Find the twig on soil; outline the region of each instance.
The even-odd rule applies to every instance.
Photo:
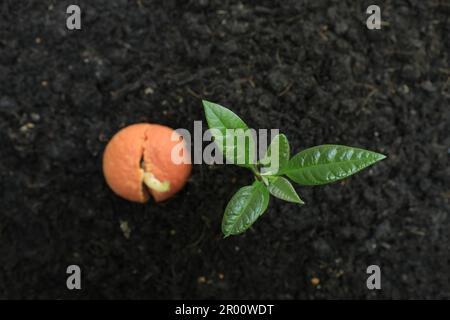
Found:
[[[254,82],[252,77],[244,77],[246,78],[242,78],[238,80],[242,83],[246,83],[248,82],[252,88],[255,88],[256,86]]]
[[[378,89],[376,88],[374,89],[370,92],[369,93],[366,98],[365,98],[363,102],[362,107],[365,107],[372,96],[377,92],[378,92]]]
[[[186,89],[188,93],[197,98],[200,99],[202,98],[199,94],[194,91],[189,87],[186,88]]]
[[[278,64],[281,65],[283,64],[281,60],[280,54],[279,53],[279,49],[277,49],[276,54],[276,59]]]
[[[293,85],[293,82],[292,82],[288,84],[285,89],[281,91],[278,95],[278,97],[280,97],[284,95],[288,92],[289,92],[289,91]]]

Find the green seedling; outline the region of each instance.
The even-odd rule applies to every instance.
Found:
[[[306,149],[290,157],[290,147],[286,137],[283,133],[275,136],[263,157],[258,162],[254,160],[255,141],[251,135],[244,135],[248,127],[241,118],[227,108],[207,101],[203,101],[205,115],[210,129],[215,142],[226,159],[232,163],[236,163],[251,170],[255,178],[253,184],[241,188],[233,196],[225,208],[222,224],[222,231],[225,237],[242,233],[250,227],[266,210],[268,206],[270,195],[283,200],[303,205],[304,203],[299,196],[290,181],[307,186],[328,184],[345,178],[387,157],[382,154],[362,149],[340,145],[320,145]],[[237,140],[241,138],[247,139],[241,151],[237,147]],[[229,139],[231,130],[240,133]]]

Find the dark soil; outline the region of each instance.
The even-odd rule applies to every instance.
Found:
[[[383,25],[381,30],[367,30],[365,9],[374,1],[229,1],[225,0],[157,1],[37,1],[2,0],[0,7],[0,298],[253,298],[259,299],[370,298],[450,298],[450,174],[449,170],[450,26],[450,6],[446,0],[380,1]],[[194,120],[204,120],[201,97],[234,109],[253,128],[279,128],[287,135],[295,152],[317,144],[332,143],[361,147],[387,154],[389,158],[349,179],[329,186],[296,188],[307,204],[302,207],[272,199],[265,215],[244,235],[222,239],[220,224],[225,204],[239,187],[252,182],[251,174],[239,167],[195,165],[192,177],[182,192],[167,203],[140,205],[117,198],[105,184],[101,168],[102,151],[110,137],[120,128],[139,121],[156,122],[176,128],[192,129]],[[66,30],[67,4],[79,4],[83,13],[81,31]],[[82,291],[66,289],[66,267],[75,263],[82,268]],[[382,291],[369,291],[366,286],[366,266],[378,264],[382,272]],[[120,226],[126,220],[132,233],[127,240]],[[310,279],[318,278],[321,283],[315,287]]]

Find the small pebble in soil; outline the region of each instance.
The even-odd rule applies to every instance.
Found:
[[[154,91],[151,87],[147,87],[144,91],[145,96],[146,95],[150,95],[154,93]]]
[[[206,278],[205,276],[202,276],[198,277],[197,281],[199,284],[203,284],[206,283]]]
[[[23,134],[24,133],[34,128],[34,124],[32,123],[26,123],[26,124],[21,127],[20,126],[20,130]]]
[[[312,285],[316,287],[317,286],[320,284],[320,279],[316,277],[312,277],[310,281]]]
[[[129,239],[130,238],[131,230],[129,226],[128,221],[125,221],[121,220],[120,223],[120,228],[123,233],[124,237],[127,239]]]
[[[431,81],[428,80],[426,81],[421,84],[421,88],[428,92],[435,92],[436,90],[436,88]]]
[[[40,119],[40,115],[36,113],[32,113],[31,112],[30,117],[33,121],[38,122]]]

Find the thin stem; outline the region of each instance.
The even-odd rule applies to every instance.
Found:
[[[261,176],[260,171],[259,173],[257,169],[253,164],[250,168],[250,169],[254,174],[256,177],[260,177]]]

